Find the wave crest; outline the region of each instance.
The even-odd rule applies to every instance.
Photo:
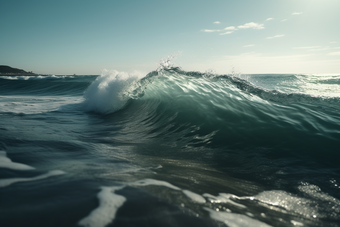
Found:
[[[135,83],[143,76],[139,73],[135,72],[130,74],[125,72],[120,72],[115,70],[111,71],[107,70],[103,70],[102,74],[88,87],[84,94],[85,101],[84,102],[86,111],[90,111],[102,113],[111,113],[116,111],[122,108],[127,102],[130,97],[127,95],[131,89],[133,89]]]

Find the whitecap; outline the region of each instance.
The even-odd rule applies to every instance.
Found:
[[[124,72],[119,72],[115,70],[111,71],[107,70],[103,70],[102,74],[91,84],[85,92],[84,95],[85,100],[84,103],[86,111],[90,111],[102,113],[111,113],[119,110],[125,105],[129,98],[127,94],[129,91],[129,89],[133,84],[135,82],[143,76],[137,72],[131,74]]]

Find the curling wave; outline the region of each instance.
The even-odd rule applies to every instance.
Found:
[[[138,126],[140,131],[135,136],[143,134],[143,138],[159,138],[175,146],[208,146],[247,150],[255,149],[283,151],[292,150],[318,157],[322,157],[320,150],[336,156],[335,149],[340,131],[339,123],[340,119],[338,115],[340,99],[336,97],[315,96],[301,92],[287,93],[277,90],[272,90],[257,86],[250,82],[235,75],[218,75],[207,73],[187,72],[175,67],[164,67],[150,73],[140,80],[138,75],[131,75],[115,71],[111,72],[107,71],[94,82],[90,86],[84,94],[86,110],[107,114],[111,113],[115,119],[123,118],[127,116],[132,128]]]

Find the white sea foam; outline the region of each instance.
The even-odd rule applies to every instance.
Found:
[[[291,220],[291,223],[295,226],[304,226],[304,224],[296,221],[295,220]]]
[[[166,187],[178,191],[180,191],[192,200],[193,202],[202,204],[206,202],[206,199],[200,195],[188,190],[184,190],[167,182],[153,179],[143,179],[120,186],[108,187],[102,187],[97,196],[99,200],[99,206],[95,209],[87,216],[78,222],[79,225],[87,227],[104,227],[110,223],[112,223],[116,216],[118,209],[123,205],[126,200],[124,196],[114,193],[118,190],[124,189],[127,186],[137,187],[150,186],[157,186]],[[247,213],[248,216],[244,215],[227,212],[219,212],[207,208],[203,208],[210,213],[210,218],[223,222],[229,226],[234,227],[252,226],[259,227],[267,227],[270,226],[247,216],[253,217],[252,213]],[[238,197],[234,195],[225,193],[221,193],[217,196],[206,193],[203,196],[207,197],[212,203],[229,203],[240,208],[247,208],[243,205],[232,201],[231,198],[238,199],[249,199],[249,197]]]
[[[248,212],[245,213],[245,214],[251,217],[255,217],[254,216],[252,213]]]
[[[155,169],[160,169],[164,167],[161,165],[157,165],[159,166],[152,168]]]
[[[49,171],[48,173],[40,175],[40,176],[29,178],[19,178],[1,179],[0,182],[0,188],[2,187],[6,187],[11,185],[12,184],[20,182],[34,181],[44,179],[53,176],[62,175],[60,174],[65,174],[65,172],[60,170],[52,170],[54,171]]]
[[[257,227],[268,227],[271,226],[267,224],[259,221],[255,219],[249,217],[245,215],[232,213],[226,212],[220,212],[213,210],[209,208],[204,208],[205,210],[209,212],[211,218],[215,220],[220,221],[224,223],[228,226],[231,227],[250,227],[248,226]]]
[[[255,199],[269,205],[280,207],[292,212],[297,213],[306,217],[314,218],[337,217],[340,211],[340,200],[337,199],[321,191],[321,189],[315,185],[310,184],[306,183],[302,183],[302,185],[298,187],[301,192],[307,194],[307,198],[300,197],[296,195],[283,191],[276,190],[270,191],[266,191],[254,196],[254,200]]]
[[[4,151],[0,151],[0,168],[5,168],[15,170],[31,170],[35,168],[21,163],[14,162],[6,156],[6,152]]]
[[[129,98],[127,93],[133,84],[135,82],[142,77],[142,74],[136,72],[131,74],[124,72],[112,71],[104,70],[100,76],[90,85],[84,94],[85,102],[84,101],[86,111],[91,111],[103,113],[111,113],[116,111],[120,109],[125,105]]]
[[[327,202],[332,210],[337,213],[340,213],[340,200],[333,197],[326,193],[322,192],[322,190],[316,185],[310,184],[306,182],[302,182],[298,189],[302,192],[315,199],[316,200]]]
[[[304,182],[303,181],[298,188],[300,192],[306,195],[306,197],[302,197],[294,194],[279,190],[266,191],[262,192],[257,195],[249,197],[236,197],[241,200],[245,200],[260,201],[259,205],[270,206],[274,206],[278,208],[283,208],[284,210],[298,214],[308,218],[337,218],[340,212],[340,200],[331,196],[328,194],[323,192],[318,186]],[[209,198],[213,202],[226,202],[223,197],[218,196],[216,197],[209,194],[204,194],[204,196]],[[303,224],[293,220],[290,222],[297,226],[302,226]],[[265,213],[261,213],[261,216],[266,217]],[[224,195],[221,192],[220,195]]]
[[[56,79],[71,78],[75,78],[75,76],[71,75],[38,75],[34,76],[4,76],[0,77],[3,79],[14,80],[37,80],[52,79]]]
[[[272,190],[274,191],[265,191],[253,197],[254,199],[262,202],[263,203],[283,208],[290,211],[296,212],[302,215],[312,217],[314,214],[314,216],[318,215],[318,212],[316,207],[310,206],[311,205],[311,201],[307,199],[296,196],[284,191],[276,190]]]
[[[95,209],[87,216],[82,219],[78,222],[79,225],[87,227],[103,227],[107,225],[112,222],[115,218],[117,210],[123,205],[126,200],[127,199],[123,196],[115,194],[115,191],[120,190],[128,186],[147,186],[151,185],[167,187],[174,190],[181,190],[181,189],[167,182],[151,179],[146,179],[140,180],[122,186],[106,187],[102,187],[100,191],[97,196],[99,200],[99,206]]]
[[[181,189],[167,182],[163,181],[156,180],[152,179],[146,179],[142,180],[136,181],[135,182],[128,184],[131,186],[146,186],[151,185],[162,186],[170,188],[176,190],[181,190]]]
[[[103,227],[107,225],[113,221],[116,215],[117,210],[123,205],[126,200],[126,198],[120,195],[115,194],[115,190],[116,191],[121,189],[125,187],[123,186],[119,187],[102,187],[100,192],[99,192],[97,196],[99,200],[99,206],[94,210],[87,216],[79,221],[78,224],[82,226],[89,227]]]
[[[245,208],[247,207],[243,205],[235,202],[230,199],[232,198],[236,199],[240,199],[240,198],[232,194],[223,193],[219,193],[219,195],[218,196],[214,196],[210,194],[206,193],[202,196],[209,198],[209,200],[213,203],[227,203],[231,204],[240,208]]]
[[[68,97],[62,96],[64,97],[46,96],[41,97],[33,96],[0,96],[0,112],[20,114],[35,114],[49,112],[58,110],[62,107],[66,105],[71,104],[81,103],[83,100],[83,98],[75,97]]]
[[[207,201],[200,195],[195,193],[188,190],[182,190],[183,193],[192,200],[197,203],[204,203]]]

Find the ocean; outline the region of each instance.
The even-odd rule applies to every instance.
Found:
[[[0,76],[0,227],[62,227],[74,226],[93,227],[116,226],[227,226],[231,227],[256,226],[340,226],[340,75],[264,74],[236,74],[220,75],[210,72],[186,71],[178,67],[164,65],[146,75],[105,70],[98,76],[65,75],[27,76]]]

